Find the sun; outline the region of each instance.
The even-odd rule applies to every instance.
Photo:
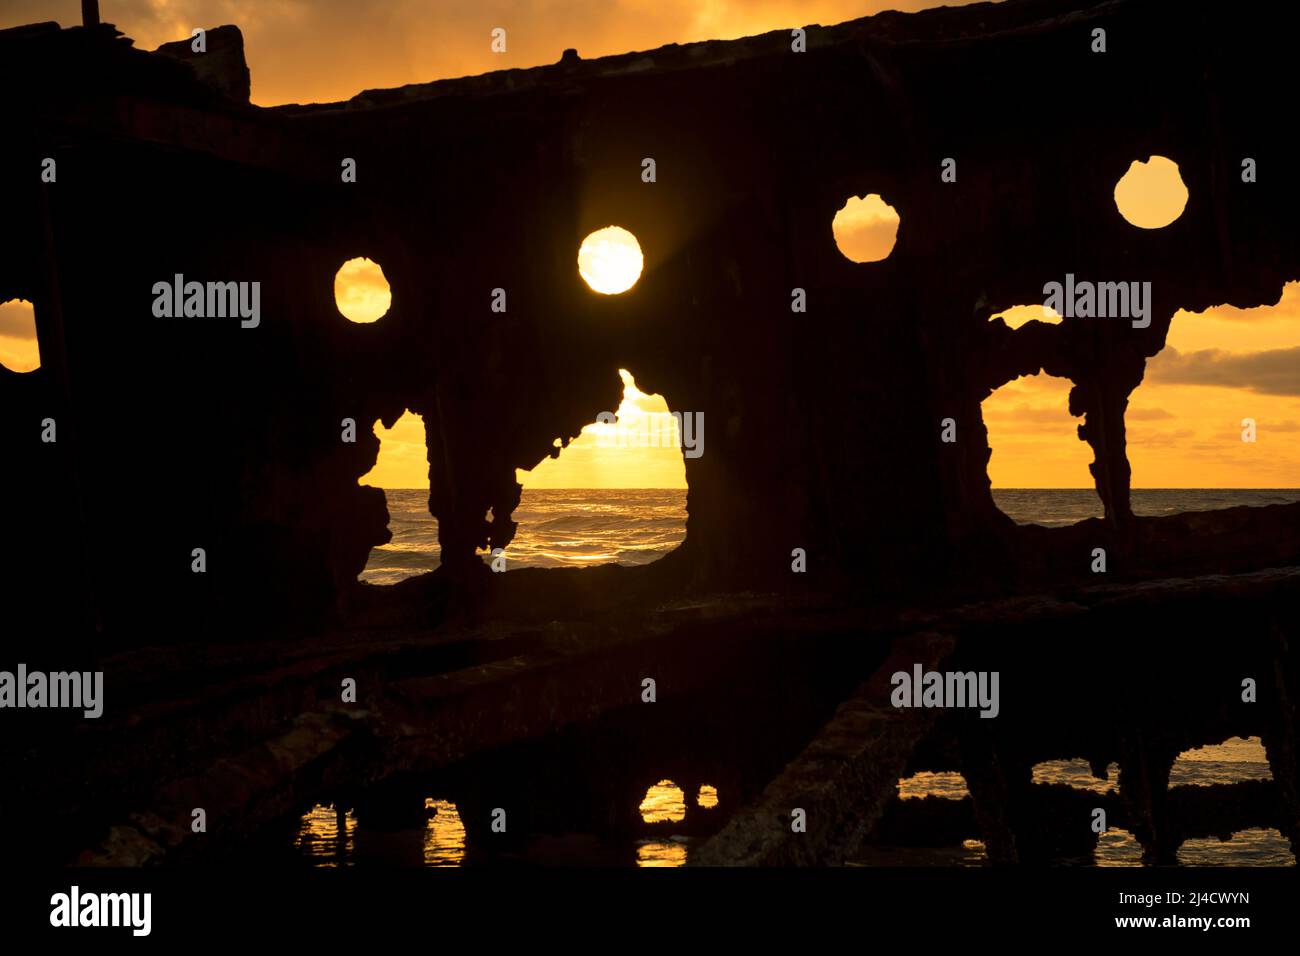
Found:
[[[583,241],[578,253],[578,267],[581,276],[594,291],[609,295],[625,292],[635,284],[641,274],[643,266],[643,256],[638,241],[632,233],[621,227],[611,225],[591,233]]]

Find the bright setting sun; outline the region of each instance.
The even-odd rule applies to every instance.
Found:
[[[578,254],[578,265],[581,276],[594,291],[609,295],[625,292],[635,284],[643,269],[643,257],[639,243],[632,233],[618,226],[608,226],[590,234],[584,239]]]

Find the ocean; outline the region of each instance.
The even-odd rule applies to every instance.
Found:
[[[1300,489],[1133,489],[1130,495],[1135,515],[1155,517],[1184,512],[1214,510],[1239,506],[1260,506],[1300,501]],[[1094,489],[993,489],[993,496],[999,508],[1019,524],[1031,523],[1051,527],[1072,524],[1091,517],[1102,517],[1104,509]]]
[[[526,488],[513,518],[519,525],[516,537],[507,550],[507,569],[529,567],[581,567],[601,563],[646,564],[669,552],[684,539],[686,489],[589,489],[535,490]],[[373,549],[361,579],[372,584],[391,584],[408,577],[430,571],[438,566],[437,526],[427,509],[427,491],[419,489],[386,489],[392,538],[389,544]],[[1101,503],[1093,489],[994,489],[994,499],[1003,512],[1017,522],[1057,527],[1104,514]],[[1132,492],[1133,509],[1138,515],[1153,516],[1247,505],[1255,506],[1300,501],[1300,489],[1137,489]]]
[[[578,567],[611,562],[632,565],[648,563],[672,550],[684,537],[685,489],[591,490],[525,490],[515,516],[520,529],[507,551],[508,567]],[[387,495],[393,541],[373,551],[361,579],[376,584],[388,584],[438,567],[436,524],[427,512],[427,491],[389,488]],[[1272,777],[1259,738],[1237,739],[1183,753],[1172,771],[1171,785],[1201,785]],[[1234,834],[1231,840],[1201,839],[1186,841],[1177,855],[1182,865],[1294,866],[1287,840],[1275,829],[1251,829]],[[638,842],[622,849],[596,848],[588,836],[577,834],[535,846],[527,855],[545,863],[557,853],[580,862],[630,862],[640,866],[678,866],[687,860],[694,838],[679,836]],[[992,493],[1002,511],[1019,523],[1059,526],[1102,515],[1101,503],[1092,489],[998,489]],[[341,829],[334,810],[319,805],[302,817],[294,846],[303,859],[315,866],[351,865],[371,857],[353,816],[346,813]],[[1149,516],[1249,505],[1255,506],[1300,501],[1300,489],[1231,490],[1203,489],[1137,489],[1132,496],[1135,513]],[[455,806],[438,795],[428,796],[429,825],[408,835],[405,862],[430,866],[459,865],[465,856],[465,836]],[[969,839],[963,845],[933,850],[872,848],[855,865],[985,865],[986,857],[981,842]],[[1093,779],[1084,760],[1043,762],[1035,768],[1035,780],[1103,791],[1114,788],[1118,767],[1111,767],[1109,781]],[[960,774],[920,774],[899,782],[902,799],[932,795],[957,799],[968,792]],[[1098,866],[1140,866],[1140,848],[1130,833],[1115,828],[1101,837],[1095,858]],[[666,779],[649,790],[641,809],[647,821],[674,819],[687,796]]]
[[[330,867],[374,864],[436,867],[459,866],[467,859],[466,833],[455,803],[433,794],[425,799],[427,824],[410,830],[367,833],[350,810],[341,819],[333,808],[317,804],[300,819],[293,842],[294,854],[309,866]],[[621,841],[598,840],[594,834],[575,833],[540,836],[512,855],[513,862],[538,864],[619,865],[670,867],[685,865],[699,837],[675,834]],[[1233,738],[1223,743],[1182,753],[1171,773],[1170,785],[1206,785],[1272,777],[1259,738]],[[1187,840],[1178,851],[1178,864],[1185,866],[1247,866],[1286,867],[1296,865],[1287,840],[1275,829],[1253,828],[1234,833],[1227,842],[1212,837]],[[867,847],[847,864],[854,866],[985,866],[988,862],[983,842],[971,839],[950,847]],[[726,795],[705,784],[697,794],[686,794],[667,778],[649,788],[639,809],[646,823],[683,820],[687,800],[708,807],[726,800]],[[1112,764],[1106,782],[1092,778],[1086,760],[1040,762],[1034,769],[1035,782],[1058,783],[1105,793],[1116,787],[1118,767]],[[958,800],[968,794],[964,779],[957,773],[920,773],[899,781],[900,798],[907,800],[929,795]],[[1142,867],[1140,845],[1129,831],[1113,827],[1099,838],[1094,858],[1098,867]]]
[[[541,490],[526,489],[513,516],[519,527],[515,538],[506,551],[507,569],[530,567],[580,567],[603,563],[646,564],[674,549],[684,539],[686,489],[587,489]],[[373,550],[360,580],[375,584],[390,584],[407,577],[433,570],[438,566],[437,524],[427,511],[427,490],[386,489],[392,542]]]

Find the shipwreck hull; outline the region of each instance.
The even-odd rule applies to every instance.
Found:
[[[1061,849],[1028,769],[1057,756],[1119,761],[1124,770],[1111,815],[1130,824],[1152,859],[1168,860],[1183,837],[1258,818],[1298,841],[1295,712],[1300,504],[1144,519],[1132,515],[1124,411],[1179,309],[1271,304],[1300,272],[1300,184],[1281,173],[1242,183],[1241,158],[1281,171],[1292,155],[1273,91],[1289,89],[1295,13],[1285,6],[1029,0],[809,26],[803,54],[783,32],[363,93],[344,103],[255,108],[237,27],[211,30],[211,60],[176,45],[140,52],[108,25],[0,30],[0,103],[10,147],[0,153],[0,297],[34,302],[43,368],[0,376],[9,655],[34,666],[104,668],[112,702],[104,720],[68,726],[29,721],[3,745],[22,775],[0,809],[57,833],[60,858],[137,864],[228,853],[332,793],[372,794],[414,775],[537,757],[509,749],[632,720],[647,675],[719,726],[767,700],[773,750],[742,739],[683,758],[690,776],[711,759],[736,761],[704,863],[836,863],[886,829],[917,830],[889,789],[918,767],[967,772],[972,801],[943,827],[965,833],[974,819],[997,863],[1042,859]],[[617,369],[707,422],[705,454],[687,460],[687,540],[647,568],[489,573],[480,552],[511,543],[517,479],[619,400]],[[1067,378],[1106,517],[1059,529],[1017,526],[993,504],[981,402],[998,386],[1039,370]],[[379,453],[370,425],[423,416],[442,569],[391,589],[357,583],[371,548],[389,539],[384,493],[357,483]],[[1007,704],[995,722],[897,710],[881,694],[893,661],[923,659],[1002,674]],[[1151,324],[1082,319],[1012,328],[992,317],[1067,274],[1151,281]],[[1164,787],[1178,751],[1244,732],[1265,740],[1273,783],[1191,803]],[[1163,230],[1134,229],[1115,212],[1111,192],[1131,162],[1157,153],[1176,160],[1190,195],[1183,216]],[[156,316],[151,289],[175,279],[260,282],[260,322]],[[641,282],[621,297],[592,294],[574,269],[580,238],[612,222],[633,230],[647,256]],[[848,196],[879,192],[902,216],[895,249],[884,263],[854,264],[836,250],[831,221]],[[353,255],[379,261],[392,287],[392,310],[373,326],[347,323],[333,305],[333,274]],[[615,829],[655,761],[648,752],[582,804]],[[827,827],[793,843],[770,812],[800,798]],[[192,806],[207,806],[231,839],[219,849],[186,829]],[[354,707],[338,702],[343,678],[365,689]],[[1098,27],[1112,39],[1104,55],[1088,47]],[[1241,702],[1242,679],[1258,682],[1257,702]],[[656,159],[657,181],[640,180],[643,157]],[[345,418],[359,425],[355,444],[339,440]]]

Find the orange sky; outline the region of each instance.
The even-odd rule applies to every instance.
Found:
[[[630,374],[620,371],[625,387],[620,408],[608,410],[617,416],[615,424],[591,423],[557,458],[544,460],[531,471],[516,470],[516,479],[527,488],[563,489],[572,488],[686,488],[685,467],[680,449],[670,443],[675,440],[676,427],[663,396],[641,393]],[[385,488],[428,488],[423,418],[407,411],[389,431],[377,422],[374,430],[381,440],[381,452],[374,468],[360,479],[360,483]]]
[[[343,100],[360,91],[557,62],[565,48],[576,48],[584,58],[649,49],[671,43],[732,38],[808,24],[832,24],[888,9],[915,10],[944,4],[918,0],[547,0],[247,0],[100,0],[101,20],[113,23],[144,49],[190,36],[192,28],[235,23],[242,29],[252,80],[252,101],[260,105]],[[0,8],[0,28],[52,19],[66,26],[80,24],[80,0],[6,0]],[[506,52],[494,53],[490,46],[492,29],[506,29]],[[946,5],[959,6],[972,0],[948,0]]]
[[[15,372],[31,372],[40,366],[39,350],[36,339],[33,305],[25,300],[11,300],[0,304],[0,364]]]
[[[146,49],[188,36],[193,27],[237,23],[244,33],[255,104],[343,100],[362,90],[555,62],[568,46],[588,58],[710,38],[730,38],[811,23],[830,24],[887,9],[913,10],[939,5],[921,0],[897,0],[893,3],[846,0],[456,0],[390,0],[371,4],[338,0],[100,0],[102,15]],[[1127,418],[1134,487],[1289,487],[1300,484],[1300,287],[1292,283],[1278,306],[1245,313],[1229,308],[1175,316],[1166,350],[1149,364],[1146,380],[1134,395]],[[1009,383],[983,404],[993,452],[989,470],[995,487],[1090,487],[1090,449],[1075,436],[1078,423],[1065,409],[1069,384],[1042,375]],[[659,453],[676,450],[601,447],[597,429],[522,479],[531,487],[680,487],[679,457],[670,463]],[[380,462],[365,481],[390,487],[426,486],[422,422],[408,414],[386,438]],[[6,0],[0,11],[0,28],[51,19],[68,26],[80,22],[80,0]],[[14,369],[33,362],[29,314],[21,306],[0,305],[0,361]],[[893,231],[874,222],[859,222],[845,249],[853,256]],[[1137,181],[1131,199],[1142,206],[1165,203],[1178,189]],[[382,292],[359,287],[339,291],[373,307]],[[628,392],[624,408],[665,409],[638,392]],[[1241,441],[1241,419],[1255,418],[1259,437],[1254,444]],[[507,52],[493,53],[490,44],[494,26],[507,29]]]
[[[1223,306],[1198,314],[1181,311],[1175,314],[1164,351],[1148,362],[1144,381],[1132,395],[1126,417],[1133,487],[1155,488],[1288,488],[1300,485],[1300,282],[1287,283],[1278,305],[1245,311]],[[1009,383],[984,402],[983,410],[993,454],[988,468],[994,487],[1091,487],[1091,448],[1076,438],[1078,423],[1066,410],[1070,382],[1042,374]],[[1242,419],[1254,418],[1257,430],[1255,443],[1242,442]]]

